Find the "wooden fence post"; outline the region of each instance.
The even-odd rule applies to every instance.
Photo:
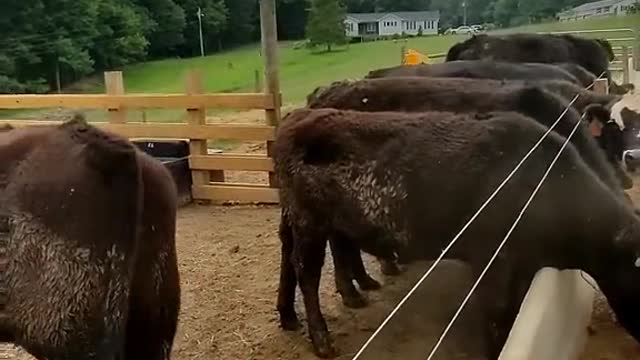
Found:
[[[260,93],[263,92],[263,88],[261,82],[262,84],[261,78],[260,71],[256,69],[254,73],[254,89],[256,93]]]
[[[635,39],[633,46],[634,70],[636,71],[640,71],[640,27],[638,27],[634,29]]]
[[[192,171],[192,182],[194,187],[197,186],[208,185],[211,181],[224,182],[224,173],[222,170],[202,171],[196,171]],[[187,95],[202,94],[203,90],[201,73],[198,71],[190,71],[187,76],[186,91]],[[197,108],[195,109],[187,109],[188,115],[188,123],[191,125],[202,125],[206,124],[206,108]],[[208,155],[208,149],[207,140],[197,140],[189,139],[190,155]]]
[[[597,93],[603,94],[607,94],[609,93],[608,86],[608,80],[605,78],[601,79],[598,79],[594,84],[593,91]]]
[[[110,72],[105,72],[104,77],[106,92],[109,95],[124,95],[124,88],[123,75],[121,71],[112,71]],[[109,108],[108,111],[109,115],[108,115],[110,123],[126,123],[126,113],[123,107],[119,107],[117,108]]]
[[[275,0],[260,0],[261,37],[262,49],[262,55],[264,56],[265,72],[265,84],[264,89],[265,93],[270,95],[274,98],[275,108],[266,110],[266,118],[269,125],[276,127],[278,126],[281,114],[281,100],[278,61],[278,53],[276,11]],[[278,187],[277,177],[274,172],[269,172],[269,187]],[[272,152],[273,142],[267,141],[267,155],[272,157]]]
[[[634,61],[634,67],[635,71],[640,71],[640,28],[637,28],[635,32],[636,36],[635,37],[636,39],[633,45]]]
[[[405,65],[405,64],[406,46],[401,46],[400,57],[400,63],[401,65]]]
[[[623,77],[622,83],[624,84],[628,84],[629,82],[630,77],[629,58],[629,51],[628,46],[624,45],[622,47],[622,54],[621,54]]]

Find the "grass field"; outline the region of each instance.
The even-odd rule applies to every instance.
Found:
[[[285,102],[296,103],[303,100],[307,94],[317,86],[341,79],[361,77],[372,69],[400,64],[400,49],[403,45],[428,54],[446,52],[451,45],[465,38],[465,36],[431,36],[428,37],[408,39],[406,43],[402,41],[381,41],[350,45],[347,50],[331,53],[313,54],[305,49],[294,50],[290,43],[283,44],[280,52],[282,89]],[[191,68],[200,69],[205,75],[205,88],[209,91],[222,91],[235,92],[252,90],[254,86],[254,71],[262,66],[257,45],[226,53],[203,58],[180,60],[167,60],[136,65],[125,69],[124,75],[127,89],[134,92],[159,91],[181,91],[183,75]],[[589,30],[640,26],[640,15],[623,17],[614,17],[573,22],[541,24],[499,31],[504,32],[525,31],[529,32],[542,31]],[[619,37],[620,33],[613,33],[610,37]]]
[[[292,42],[281,42],[280,61],[281,87],[285,104],[292,105],[303,102],[307,94],[318,86],[337,80],[361,77],[371,70],[377,68],[397,65],[400,61],[400,50],[402,46],[415,49],[425,54],[445,53],[451,45],[466,38],[462,36],[432,36],[395,41],[382,41],[353,44],[346,48],[330,53],[312,53],[306,49],[294,49]],[[255,87],[255,70],[262,71],[262,60],[257,44],[202,58],[180,59],[172,59],[143,63],[127,67],[123,70],[126,92],[154,92],[159,93],[184,91],[185,74],[194,68],[203,72],[205,90],[209,92],[252,92]],[[607,29],[640,26],[640,15],[623,17],[613,17],[561,23],[539,24],[497,31],[493,33],[585,30]],[[149,121],[174,121],[183,116],[185,112],[177,111],[147,111]],[[101,74],[76,86],[87,92],[104,92]],[[9,113],[4,113],[2,117],[27,118],[37,115],[39,111],[21,111]],[[92,112],[91,119],[104,119],[104,112]],[[610,33],[607,37],[629,37],[630,33]],[[132,112],[130,118],[140,121],[139,113]]]

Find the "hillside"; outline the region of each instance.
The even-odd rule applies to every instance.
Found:
[[[281,50],[281,80],[284,99],[286,103],[298,102],[304,99],[306,95],[317,86],[341,79],[361,77],[370,70],[381,67],[398,65],[400,58],[400,49],[403,45],[423,52],[427,54],[445,52],[453,44],[465,38],[465,36],[435,36],[409,39],[405,42],[401,41],[381,41],[350,45],[348,49],[332,53],[314,54],[305,49],[294,50],[291,43],[283,44]],[[205,86],[208,91],[250,91],[253,87],[254,71],[262,67],[258,46],[243,48],[232,52],[203,58],[179,60],[168,60],[141,64],[127,68],[124,73],[127,89],[131,91],[180,91],[184,73],[191,68],[197,68],[205,73]],[[542,24],[504,30],[495,32],[521,32],[584,30],[605,29],[640,26],[640,15],[623,17],[614,17],[573,22]],[[611,37],[619,37],[617,32]]]
[[[355,44],[331,53],[312,53],[306,49],[295,49],[293,42],[281,42],[280,60],[281,64],[280,74],[284,103],[290,105],[301,103],[314,88],[340,79],[361,77],[373,69],[400,64],[400,48],[404,46],[429,54],[446,52],[450,46],[467,36],[434,36],[394,41],[380,41]],[[184,79],[187,72],[193,69],[199,70],[203,73],[205,90],[211,92],[251,92],[255,88],[254,81],[256,70],[262,71],[262,61],[259,50],[258,44],[202,58],[172,59],[137,64],[124,69],[125,88],[127,92],[184,92]],[[491,33],[587,30],[591,30],[634,27],[640,24],[640,15],[591,19],[573,22],[540,24],[495,31]],[[92,81],[83,81],[82,91],[91,92],[103,92],[101,76],[96,76]],[[155,112],[149,117],[156,121],[174,121],[178,112],[166,111],[162,112]],[[37,112],[30,111],[9,114],[13,117],[33,117]],[[609,33],[607,37],[629,37],[631,33]],[[139,115],[131,114],[133,118],[139,120]]]

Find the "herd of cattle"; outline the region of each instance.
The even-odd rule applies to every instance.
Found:
[[[479,35],[451,47],[445,63],[375,70],[362,80],[337,82],[310,93],[307,106],[289,113],[278,127],[272,155],[280,185],[282,258],[277,304],[281,326],[288,331],[301,327],[294,307],[296,286],[301,288],[313,350],[320,358],[337,355],[320,309],[318,292],[327,241],[335,264],[335,285],[345,305],[354,308],[367,306],[353,279],[363,291],[382,286],[367,273],[360,251],[376,256],[385,275],[401,275],[399,264],[434,259],[509,173],[559,118],[558,124],[446,256],[467,262],[478,275],[567,138],[571,141],[478,290],[485,316],[488,358],[496,360],[534,273],[544,266],[585,270],[596,280],[624,328],[640,342],[640,213],[623,190],[634,185],[622,162],[622,151],[635,145],[640,126],[638,95],[622,94],[634,88],[612,82],[607,67],[613,56],[608,42],[567,36],[518,34],[500,37]],[[124,138],[95,128],[79,116],[61,125],[0,129],[0,341],[17,343],[38,359],[169,359],[177,327],[181,294],[175,242],[177,187],[165,167]],[[617,94],[599,94],[589,89],[598,77],[606,77]]]

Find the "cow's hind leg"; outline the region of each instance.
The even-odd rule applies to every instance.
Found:
[[[278,292],[277,307],[280,317],[281,327],[286,330],[293,331],[299,329],[301,325],[296,314],[294,306],[295,304],[295,292],[297,281],[294,267],[292,261],[294,242],[292,230],[285,216],[282,215],[279,231],[281,243],[281,257],[280,278]]]
[[[319,298],[318,294],[322,268],[324,262],[327,237],[325,233],[313,233],[307,230],[300,231],[300,229],[294,227],[293,232],[294,240],[293,261],[296,274],[303,296],[307,317],[309,334],[313,345],[315,354],[322,358],[330,358],[336,355],[326,324],[320,309]]]
[[[381,284],[370,276],[368,274],[364,265],[360,248],[353,241],[349,241],[350,257],[349,262],[353,279],[357,282],[361,289],[366,291],[371,290],[377,290],[381,288]]]
[[[359,250],[350,243],[349,239],[337,235],[331,237],[329,241],[332,255],[334,261],[335,273],[334,277],[337,290],[341,296],[343,304],[350,308],[361,308],[367,305],[366,299],[361,295],[355,287],[352,280],[354,276],[354,267],[356,262],[361,260]]]

